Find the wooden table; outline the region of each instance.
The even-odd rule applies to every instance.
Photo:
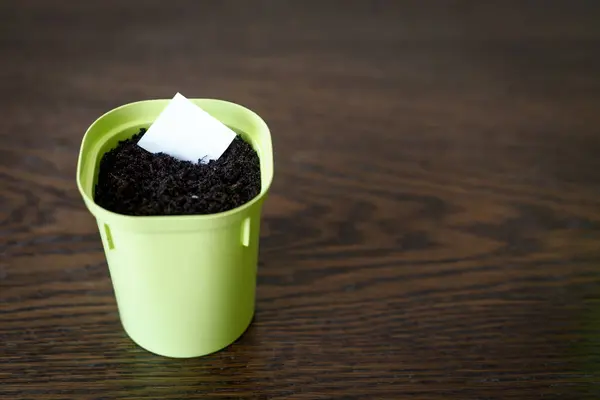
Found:
[[[597,1],[450,1],[116,1],[89,2],[2,0],[0,10],[0,399],[186,399],[190,398],[319,399],[449,399],[599,398],[600,392],[600,5]],[[98,232],[75,187],[75,166],[82,134],[93,120],[111,108],[139,99],[170,98],[177,90],[190,97],[217,97],[243,104],[263,115],[272,129],[276,154],[276,179],[264,212],[255,321],[243,337],[225,350],[203,358],[173,361],[138,349],[122,330]]]

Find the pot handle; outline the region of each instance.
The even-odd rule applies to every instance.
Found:
[[[251,231],[251,219],[252,218],[248,217],[243,220],[241,227],[241,241],[243,246],[248,247],[249,247],[250,243]]]

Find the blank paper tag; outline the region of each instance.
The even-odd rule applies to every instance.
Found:
[[[218,159],[225,151],[236,136],[235,132],[213,117],[179,93],[177,93],[151,126],[138,143],[139,146],[152,153],[165,153],[175,158],[195,163],[201,160],[206,161]]]

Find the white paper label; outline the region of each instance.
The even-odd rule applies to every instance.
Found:
[[[237,135],[234,131],[213,117],[179,93],[177,93],[147,131],[138,143],[139,146],[152,153],[164,153],[180,160],[190,161],[195,163],[201,160],[205,162],[218,159],[225,151]]]

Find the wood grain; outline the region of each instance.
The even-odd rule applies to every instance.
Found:
[[[600,6],[596,1],[251,1],[116,1],[89,2],[3,0],[0,4],[0,318],[0,399],[180,399],[184,398],[323,399],[449,399],[600,398],[600,78]],[[199,359],[170,361],[137,348],[122,331],[99,237],[75,187],[75,165],[82,133],[95,118],[118,105],[141,99],[170,97],[178,90],[191,97],[220,97],[247,105],[267,119],[274,135],[276,179],[265,210],[261,247],[256,320],[244,336],[224,351]]]

